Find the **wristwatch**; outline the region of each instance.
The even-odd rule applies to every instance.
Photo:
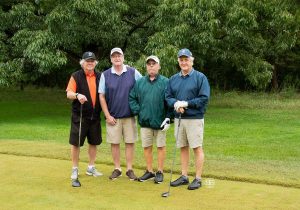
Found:
[[[75,97],[77,98],[79,94],[80,93],[76,93]]]

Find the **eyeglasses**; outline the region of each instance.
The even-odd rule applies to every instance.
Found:
[[[157,64],[156,62],[147,62],[147,65],[150,66]]]

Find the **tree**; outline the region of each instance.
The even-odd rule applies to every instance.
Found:
[[[300,54],[299,47],[299,4],[292,0],[147,0],[20,0],[0,1],[0,85],[8,85],[32,83],[43,84],[48,80],[47,85],[65,84],[70,72],[77,68],[82,53],[87,50],[95,52],[100,62],[97,68],[102,70],[110,66],[109,57],[110,49],[117,46],[122,48],[126,55],[126,62],[138,68],[141,72],[145,74],[145,57],[153,53],[160,57],[162,66],[162,74],[169,76],[177,71],[177,53],[180,48],[189,47],[195,56],[195,67],[207,74],[212,85],[226,89],[241,88],[265,89],[271,85],[276,89],[285,81],[291,81],[284,77],[297,78],[298,74],[296,65]]]
[[[2,57],[0,61],[0,66],[1,84],[9,84],[22,81],[26,82],[30,81],[34,81],[39,77],[60,71],[69,66],[78,68],[79,59],[84,51],[91,51],[95,52],[100,61],[97,68],[102,69],[109,65],[109,53],[110,49],[116,46],[123,47],[124,52],[128,50],[129,59],[140,54],[140,48],[138,48],[131,43],[147,43],[144,41],[146,30],[136,33],[140,28],[144,28],[144,24],[153,17],[153,13],[152,9],[155,1],[142,1],[143,4],[135,4],[136,1],[99,0],[73,0],[61,1],[49,0],[45,1],[38,0],[34,1],[18,1],[17,3],[5,4],[6,11],[0,10],[0,15],[4,18],[0,39],[1,50],[7,51],[6,57]],[[10,76],[13,70],[15,73],[15,77]]]
[[[277,89],[276,80],[277,59],[283,55],[295,46],[299,25],[295,17],[295,5],[288,1],[270,0],[204,0],[200,1],[192,0],[164,0],[158,7],[154,23],[157,33],[153,35],[147,45],[147,50],[155,49],[155,52],[165,59],[164,66],[175,66],[176,62],[176,53],[179,48],[187,47],[191,49],[196,58],[196,65],[200,68],[208,66],[213,67],[212,71],[217,70],[219,72],[207,72],[208,75],[222,75],[218,79],[229,81],[235,78],[226,78],[226,72],[238,71],[242,73],[245,79],[254,87],[260,89],[265,89],[270,82],[273,81],[273,87]],[[173,58],[167,60],[170,55]],[[217,83],[223,81],[214,81]]]

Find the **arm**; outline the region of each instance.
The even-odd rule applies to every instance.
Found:
[[[69,81],[67,89],[66,88],[67,94],[67,98],[71,100],[75,100],[76,99],[82,104],[87,101],[87,99],[85,95],[77,93],[76,92],[77,87],[75,79],[72,76]]]
[[[192,108],[196,108],[205,107],[207,105],[209,97],[210,97],[210,87],[207,79],[204,75],[201,80],[200,82],[199,80],[199,89],[198,96],[195,98],[187,101],[188,103],[188,107]]]
[[[99,91],[98,89],[99,95],[99,99],[101,107],[106,119],[107,120],[105,121],[111,125],[115,125],[116,123],[116,121],[114,117],[110,115],[107,104],[105,97],[105,79],[104,74],[101,74],[101,77],[99,83]]]
[[[142,76],[139,71],[135,69],[135,79],[136,81],[142,77]]]
[[[131,110],[134,115],[137,115],[139,113],[140,109],[140,107],[138,95],[138,84],[137,82],[131,90],[129,96],[129,105]]]
[[[177,101],[174,95],[173,95],[170,83],[171,83],[169,79],[165,93],[165,98],[167,105],[169,108],[173,108],[176,101]]]
[[[112,116],[110,114],[108,110],[107,103],[105,98],[105,94],[100,93],[99,96],[99,98],[102,110],[104,113],[106,120],[106,122],[110,124],[111,125],[115,125],[116,123],[116,119]]]

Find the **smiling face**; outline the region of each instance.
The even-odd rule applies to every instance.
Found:
[[[124,62],[124,56],[121,54],[117,52],[116,52],[112,54],[111,57],[111,61],[113,65],[113,66],[117,67],[118,66],[122,66]]]
[[[192,57],[191,57],[182,56],[178,58],[178,62],[180,67],[183,72],[184,73],[188,73],[192,70],[193,64],[193,62]]]
[[[93,71],[95,68],[96,64],[96,60],[92,59],[88,59],[84,61],[82,65],[83,69],[86,71]]]

